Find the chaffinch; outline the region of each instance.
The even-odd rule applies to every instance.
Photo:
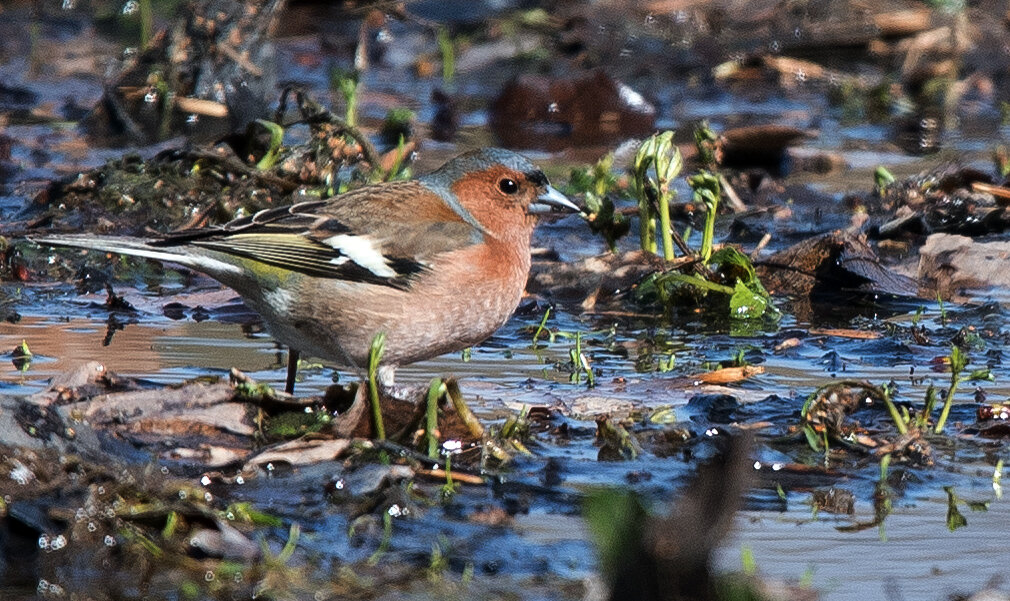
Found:
[[[35,239],[44,245],[75,247],[138,256],[179,264],[200,271],[234,289],[263,319],[273,337],[290,348],[286,390],[292,392],[299,351],[346,366],[366,366],[371,342],[380,331],[387,335],[383,364],[394,367],[462,349],[480,342],[502,326],[518,305],[530,269],[530,241],[536,214],[554,210],[579,211],[578,207],[551,186],[544,174],[527,159],[509,150],[486,148],[459,155],[434,172],[415,180],[366,186],[329,199],[273,208],[217,226],[174,233],[158,239],[81,234],[51,235]]]

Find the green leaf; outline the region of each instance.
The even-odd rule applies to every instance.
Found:
[[[737,280],[733,294],[730,300],[730,315],[732,318],[745,319],[754,319],[762,317],[766,312],[768,305],[768,301],[755,293],[740,280]]]
[[[806,438],[808,444],[813,451],[820,452],[823,448],[821,444],[820,438],[817,433],[810,424],[804,424],[803,428],[803,432]]]
[[[262,119],[257,119],[256,123],[265,128],[270,132],[270,141],[268,150],[257,164],[256,167],[260,170],[266,170],[272,168],[277,162],[282,144],[284,133],[283,127],[276,123]]]
[[[957,506],[958,499],[952,487],[943,487],[948,496],[948,507],[946,517],[946,521],[948,529],[953,532],[957,529],[967,525],[967,520],[959,510]]]

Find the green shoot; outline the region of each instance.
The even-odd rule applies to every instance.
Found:
[[[537,348],[537,343],[540,336],[546,329],[546,323],[551,313],[551,307],[548,307],[545,312],[532,338],[532,348],[535,349]]]
[[[441,378],[433,378],[430,383],[427,398],[426,415],[425,436],[427,440],[427,453],[428,457],[433,459],[437,458],[440,434],[438,427],[438,400],[446,393],[446,388],[444,383]]]
[[[292,523],[289,529],[289,536],[284,546],[275,559],[282,564],[286,564],[292,557],[297,546],[297,543],[300,537],[301,531],[300,525],[297,523]]]
[[[448,30],[444,27],[439,29],[437,36],[437,42],[441,56],[442,62],[442,72],[443,82],[448,85],[453,83],[455,68],[455,52],[456,54],[455,44]]]
[[[718,162],[716,154],[716,145],[718,138],[717,134],[710,128],[707,121],[703,121],[694,131],[694,138],[700,162],[704,169],[713,170],[718,166]]]
[[[969,501],[958,496],[952,486],[944,486],[943,489],[948,498],[948,505],[946,517],[947,528],[952,532],[967,525],[967,520],[960,511],[958,505],[962,504],[967,505],[970,510],[974,512],[981,512],[988,511],[989,505],[988,501]]]
[[[989,369],[983,369],[972,371],[966,375],[963,373],[968,363],[968,358],[957,345],[952,345],[950,358],[951,378],[951,383],[944,400],[944,404],[934,429],[935,434],[942,432],[948,418],[953,402],[954,396],[959,385],[965,381],[980,380],[994,380],[993,375]]]
[[[460,485],[453,481],[451,467],[451,458],[452,454],[449,452],[445,452],[445,463],[444,468],[446,476],[446,482],[440,488],[440,496],[443,501],[446,501],[457,493]]]
[[[880,477],[875,487],[874,498],[875,520],[878,524],[879,532],[879,537],[881,541],[886,541],[885,522],[887,516],[891,513],[893,504],[894,492],[891,488],[888,482],[888,472],[891,459],[891,455],[888,453],[881,458],[880,467]]]
[[[573,365],[573,371],[571,377],[571,382],[577,384],[581,382],[581,374],[586,373],[587,385],[590,389],[595,386],[594,376],[592,368],[587,358],[582,350],[582,332],[576,332],[573,348],[569,352],[570,359]]]
[[[664,246],[664,258],[670,260],[674,258],[674,251],[669,210],[669,205],[675,192],[671,190],[670,186],[683,167],[683,161],[680,151],[673,142],[674,132],[666,131],[646,139],[640,147],[633,162],[633,171],[635,190],[639,205],[640,231],[640,243],[643,250],[657,254],[656,217],[660,219],[660,230]],[[649,173],[655,173],[655,180]]]
[[[384,332],[380,332],[373,339],[371,345],[369,354],[368,385],[369,399],[371,408],[376,439],[381,440],[385,440],[385,434],[380,404],[377,374],[381,357],[384,352],[384,348],[386,336]]]
[[[367,559],[368,565],[373,566],[377,565],[382,556],[387,552],[391,542],[392,534],[392,514],[395,510],[394,507],[389,507],[383,514],[383,535],[379,545],[375,552]]]
[[[898,411],[892,400],[892,391],[890,386],[880,386],[883,393],[883,400],[892,419],[896,427],[901,435],[907,434],[908,430],[906,420]]]
[[[702,261],[707,265],[711,259],[714,242],[714,229],[721,193],[721,186],[718,176],[708,170],[702,170],[698,174],[688,178],[688,182],[693,191],[694,200],[705,205],[706,209],[705,226],[702,235],[702,241],[700,253]]]
[[[614,154],[610,153],[600,159],[591,167],[571,170],[567,191],[572,194],[583,194],[587,217],[587,223],[591,231],[601,234],[612,252],[617,252],[616,241],[627,234],[630,228],[629,220],[618,211],[610,197],[617,186],[618,180],[613,171]]]
[[[884,166],[877,166],[874,172],[874,177],[875,189],[878,194],[883,194],[884,190],[896,181],[896,179]]]
[[[276,163],[278,159],[283,140],[284,130],[279,124],[262,119],[257,119],[256,123],[267,129],[270,133],[270,140],[268,150],[256,165],[256,168],[260,170],[267,170],[273,167]]]
[[[937,401],[937,394],[935,386],[931,384],[927,387],[925,404],[923,409],[917,418],[916,423],[917,427],[921,430],[924,430],[928,424],[929,417],[931,416]]]
[[[26,340],[23,339],[21,343],[13,350],[13,355],[12,362],[17,369],[22,372],[26,372],[30,368],[33,355],[27,344]]]
[[[357,71],[347,71],[339,69],[334,69],[331,73],[331,86],[337,89],[344,98],[346,106],[345,113],[345,120],[346,124],[352,127],[356,126],[358,95],[359,75]]]

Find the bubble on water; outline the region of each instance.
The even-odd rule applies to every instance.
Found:
[[[88,531],[91,532],[95,532],[97,529],[97,525],[93,522],[89,522],[87,526]]]
[[[178,496],[180,500],[185,500],[188,498],[188,494],[185,490],[181,489],[178,492]]]
[[[38,547],[42,550],[48,550],[50,547],[50,538],[48,534],[41,534],[38,539],[37,543]]]
[[[241,485],[245,483],[244,477],[240,475],[235,478],[235,483]]]
[[[215,579],[215,575],[213,571],[208,570],[205,574],[204,578],[206,582],[211,582]]]
[[[116,545],[116,541],[115,537],[112,536],[107,534],[104,538],[104,544],[108,547],[112,547]]]
[[[139,9],[139,2],[136,0],[128,0],[123,6],[122,10],[122,14],[129,16],[137,13]]]
[[[200,481],[203,486],[208,486],[212,482],[209,476],[207,475],[203,475]]]
[[[61,534],[56,537],[51,541],[50,546],[50,551],[57,551],[62,549],[67,546],[67,540],[65,536]]]
[[[145,94],[144,98],[144,102],[150,104],[157,103],[159,96],[155,90],[151,90]]]
[[[20,485],[26,485],[36,478],[34,474],[25,464],[14,458],[12,461],[13,466],[10,471],[9,474],[10,479],[16,482]]]

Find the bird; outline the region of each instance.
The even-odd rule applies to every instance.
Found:
[[[507,321],[521,300],[531,263],[530,244],[537,215],[554,211],[580,212],[580,208],[550,184],[543,171],[519,153],[499,148],[483,148],[460,154],[432,172],[412,180],[372,184],[323,200],[313,200],[269,208],[222,224],[150,237],[111,236],[86,234],[51,234],[32,238],[38,244],[56,247],[71,247],[147,258],[196,270],[233,289],[260,316],[272,337],[289,348],[285,391],[293,395],[298,359],[303,354],[357,369],[367,366],[372,340],[381,333],[386,337],[382,366],[393,368],[470,347],[486,339]]]

